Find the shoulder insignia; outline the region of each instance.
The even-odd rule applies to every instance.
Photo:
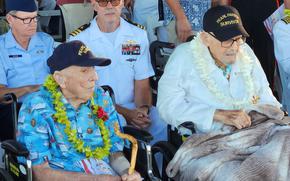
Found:
[[[133,25],[136,26],[141,29],[146,30],[145,26],[142,25],[134,22],[128,19],[124,18],[124,20]]]
[[[287,16],[283,18],[282,21],[286,23],[286,24],[290,24],[290,16]]]
[[[86,29],[90,26],[90,23],[86,24],[85,24],[81,26],[75,30],[70,33],[69,35],[74,36],[75,36]]]

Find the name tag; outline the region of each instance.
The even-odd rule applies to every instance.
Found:
[[[9,58],[21,58],[23,56],[21,55],[9,55]]]

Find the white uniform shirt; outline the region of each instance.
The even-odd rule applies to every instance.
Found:
[[[273,30],[274,40],[274,44],[275,56],[278,62],[282,85],[283,87],[283,96],[282,100],[283,104],[286,106],[288,113],[290,110],[290,53],[289,49],[290,45],[290,24],[286,24],[284,21],[280,20],[275,25]]]
[[[95,67],[99,77],[98,85],[108,85],[112,87],[114,91],[116,99],[116,103],[126,107],[131,107],[134,102],[134,80],[142,80],[154,75],[154,71],[151,64],[149,50],[149,45],[146,32],[138,27],[127,22],[121,18],[120,24],[117,37],[113,45],[100,30],[96,22],[96,19],[92,20],[89,27],[74,37],[70,37],[70,40],[80,40],[91,49],[95,56],[110,58],[112,62],[109,66],[103,67]]]
[[[232,65],[231,77],[229,82],[223,74],[222,70],[217,67],[211,57],[207,48],[202,43],[198,36],[194,41],[199,41],[201,49],[194,52],[191,47],[192,42],[183,44],[177,47],[171,56],[165,68],[165,71],[159,82],[157,107],[161,117],[164,120],[169,124],[177,127],[184,122],[189,121],[194,122],[198,132],[207,132],[221,129],[222,125],[221,123],[215,122],[213,120],[214,113],[216,109],[221,109],[228,110],[233,109],[233,107],[220,100],[209,90],[201,79],[196,69],[197,67],[194,63],[194,58],[203,59],[207,62],[206,65],[207,72],[209,76],[209,80],[214,81],[219,89],[227,96],[231,97],[236,100],[242,100],[246,95],[246,89],[245,82],[242,75],[242,70],[239,64],[240,54],[236,62],[236,63]],[[255,92],[260,98],[257,104],[269,104],[280,107],[279,103],[274,97],[270,89],[264,72],[258,60],[248,45],[239,47],[249,56],[249,60],[252,60],[251,73],[255,87]]]

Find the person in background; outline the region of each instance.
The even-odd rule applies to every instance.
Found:
[[[44,82],[45,78],[49,73],[49,70],[46,64],[47,59],[52,53],[54,49],[54,39],[49,35],[42,32],[36,32],[37,24],[38,23],[37,8],[34,0],[6,0],[6,9],[7,13],[6,16],[10,29],[6,34],[0,36],[0,95],[4,95],[5,93],[12,92],[19,98],[20,102],[23,100],[24,96],[39,89],[40,85]]]
[[[38,5],[38,9],[41,10],[47,11],[51,10],[54,10],[56,6],[56,0],[36,0]],[[41,29],[45,32],[50,32],[49,28],[49,24],[51,17],[49,16],[45,17],[40,17],[40,25]]]
[[[132,21],[142,25],[145,26],[145,27],[147,31],[149,42],[151,42],[155,40],[157,40],[157,35],[156,37],[155,29],[160,26],[162,26],[162,24],[159,20],[158,4],[158,0],[145,0],[147,1],[141,0],[134,0],[133,9],[132,20]],[[127,0],[127,2],[130,1],[132,2],[133,0]]]
[[[186,41],[188,37],[192,35],[196,35],[196,33],[202,30],[202,24],[204,13],[210,8],[212,4],[214,5],[224,5],[228,4],[228,0],[171,0],[163,0],[164,12],[164,28],[159,28],[158,33],[159,40],[178,44]]]
[[[36,32],[38,20],[37,11],[37,7],[34,0],[5,0],[6,10],[6,19],[10,28],[8,32],[0,36],[0,97],[7,93],[14,93],[17,97],[19,102],[22,102],[26,96],[33,92],[38,91],[40,86],[44,81],[49,72],[46,62],[49,56],[52,54],[54,41],[49,35],[41,32]],[[12,112],[9,107],[1,107],[0,116],[1,123],[0,138],[5,139],[10,138],[6,136],[9,135],[13,132],[11,125],[10,127],[9,119]]]
[[[289,50],[290,42],[290,0],[284,0],[285,9],[284,11],[285,13],[285,17],[284,17],[279,21],[275,24],[273,31],[274,39],[274,45],[275,55],[278,63],[279,69],[282,85],[282,103],[285,109],[289,114],[290,110],[290,54]]]
[[[250,36],[247,40],[248,45],[251,47],[258,58],[266,74],[269,83],[271,88],[274,89],[274,81],[275,61],[274,48],[273,41],[269,35],[263,23],[277,8],[277,4],[282,4],[280,0],[254,0],[250,1],[240,0],[231,0],[231,5],[236,8],[239,12],[241,16],[244,26],[246,30]]]

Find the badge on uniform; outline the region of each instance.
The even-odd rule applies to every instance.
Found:
[[[38,50],[37,49],[36,54],[43,54],[44,52],[44,50]]]
[[[21,58],[23,56],[21,55],[9,55],[9,58]]]
[[[122,55],[140,55],[141,49],[140,43],[139,45],[136,41],[132,40],[128,40],[122,44]]]

